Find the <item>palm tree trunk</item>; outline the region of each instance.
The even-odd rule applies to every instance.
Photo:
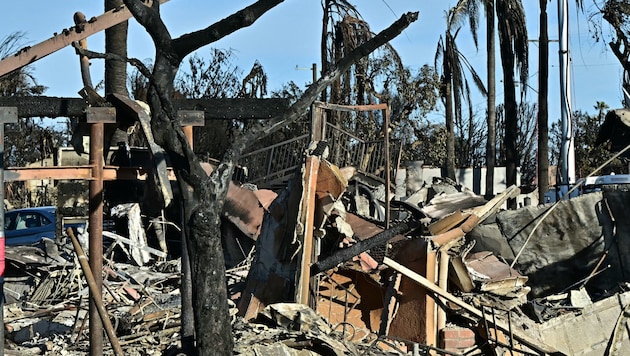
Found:
[[[446,81],[444,93],[446,97],[445,100],[445,119],[447,136],[446,141],[446,158],[443,175],[448,178],[455,180],[455,149],[454,126],[453,97],[452,99],[452,71],[448,62],[445,66],[444,75]],[[447,38],[447,46],[451,46]]]
[[[548,169],[549,165],[548,154],[548,63],[548,37],[547,0],[540,0],[540,26],[539,49],[539,78],[538,105],[539,107],[537,128],[538,130],[538,187],[539,203],[545,203],[545,195],[548,191],[549,183]]]
[[[109,59],[105,59],[105,94],[114,93],[128,95],[127,86],[127,66],[126,62]],[[127,57],[127,42],[128,20],[105,30],[106,41],[105,46],[106,53],[113,53],[125,58]],[[105,0],[105,12],[119,7],[123,5],[123,0]]]
[[[487,102],[487,136],[486,151],[486,188],[485,195],[489,200],[494,194],[494,170],[496,163],[496,88],[495,77],[496,73],[495,46],[495,31],[494,0],[489,0],[485,3],[487,35],[487,68],[488,82],[487,87],[488,91]]]
[[[515,62],[510,40],[509,35],[506,31],[499,31],[500,46],[500,50],[502,62],[504,90],[504,107],[505,113],[504,117],[505,123],[505,135],[506,181],[506,186],[516,185],[518,158],[517,145],[516,143],[518,128],[517,120],[518,114],[516,99],[516,93],[514,75],[514,68]],[[508,209],[516,209],[516,201],[513,199],[508,200]],[[506,21],[504,19],[499,21]]]

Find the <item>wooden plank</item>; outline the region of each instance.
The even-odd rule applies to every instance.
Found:
[[[429,225],[428,228],[429,232],[433,235],[438,235],[450,230],[456,226],[460,224],[468,218],[472,214],[469,212],[465,213],[460,210],[458,210]]]
[[[320,102],[316,101],[313,105],[327,110],[331,110],[347,112],[369,111],[378,110],[384,110],[388,109],[388,104],[386,103],[367,105],[344,105],[328,103]]]
[[[87,38],[89,36],[104,30],[129,19],[133,16],[130,11],[124,6],[103,13],[84,24],[73,26],[68,29],[63,29],[60,34],[55,33],[53,37],[32,46],[23,48],[14,55],[8,56],[0,61],[0,77],[17,69],[21,68],[70,45],[74,42]],[[151,6],[154,1],[146,1],[144,5]],[[162,0],[159,2],[163,3],[169,0]]]
[[[296,285],[296,302],[306,305],[311,305],[309,296],[311,275],[310,270],[310,266],[313,260],[313,233],[315,209],[315,196],[317,185],[320,162],[319,158],[315,156],[307,156],[304,168],[303,183],[303,191],[299,218],[296,227],[296,234],[302,243],[301,254],[297,271],[298,277]]]

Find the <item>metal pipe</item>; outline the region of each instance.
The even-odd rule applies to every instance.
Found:
[[[103,343],[103,325],[100,320],[98,308],[96,300],[101,301],[102,297],[103,239],[102,235],[103,211],[103,165],[104,160],[103,155],[103,143],[104,123],[91,123],[90,148],[89,153],[93,179],[89,183],[89,259],[91,270],[97,272],[94,276],[95,288],[90,289],[91,298],[89,304],[90,356],[98,356],[102,355]]]

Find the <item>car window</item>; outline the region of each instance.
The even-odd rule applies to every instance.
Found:
[[[53,223],[43,215],[39,213],[33,212],[20,212],[17,216],[16,230],[24,229],[35,228],[47,225]]]
[[[8,230],[14,230],[16,229],[17,221],[16,222],[17,213],[11,212],[5,214],[4,227],[5,231]]]

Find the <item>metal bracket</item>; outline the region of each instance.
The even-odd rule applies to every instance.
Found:
[[[177,119],[181,121],[182,126],[205,126],[205,115],[204,111],[194,110],[177,110]]]
[[[116,108],[112,107],[88,107],[86,111],[86,117],[87,123],[116,123]]]
[[[18,119],[18,114],[17,116],[18,111],[17,107],[0,107],[0,123],[17,123]]]

